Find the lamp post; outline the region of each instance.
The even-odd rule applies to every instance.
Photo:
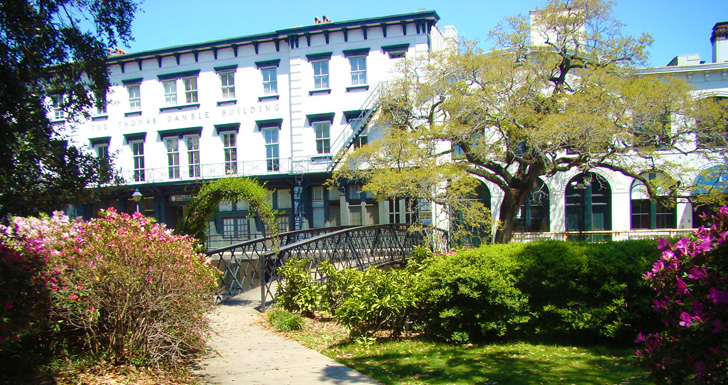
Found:
[[[132,199],[136,202],[136,212],[139,212],[139,203],[141,200],[143,196],[139,191],[137,187],[132,195]]]
[[[585,225],[585,195],[587,188],[591,187],[592,181],[592,175],[585,171],[582,178],[582,182],[573,181],[571,184],[573,188],[579,191],[580,202],[579,219],[579,240],[582,241],[584,240],[583,233]]]

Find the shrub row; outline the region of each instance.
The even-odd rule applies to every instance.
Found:
[[[321,282],[312,280],[304,261],[291,261],[281,270],[284,279],[279,289],[278,301],[284,308],[310,315],[317,310],[328,312],[354,335],[367,336],[384,329],[396,334],[406,329],[421,330],[438,339],[455,342],[478,341],[500,338],[566,338],[588,342],[599,341],[632,341],[639,331],[655,329],[656,321],[650,310],[654,296],[644,283],[641,275],[659,256],[655,241],[637,241],[593,243],[545,241],[522,244],[494,245],[447,254],[433,254],[422,248],[416,248],[407,267],[402,270],[335,271],[332,266],[325,264],[317,268],[330,278]]]

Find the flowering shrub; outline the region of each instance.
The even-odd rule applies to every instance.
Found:
[[[50,218],[16,218],[5,232],[16,249],[27,249],[39,242],[42,246],[40,251],[47,256],[42,280],[50,295],[50,323],[57,336],[71,348],[84,349],[93,353],[110,353],[120,359],[138,362],[174,361],[201,352],[204,348],[205,336],[209,328],[205,314],[212,304],[218,271],[210,265],[205,255],[194,252],[196,245],[192,238],[174,235],[171,231],[138,214],[131,216],[108,209],[101,217],[88,222],[72,221],[58,213]]]
[[[43,341],[47,324],[49,300],[43,277],[45,262],[41,243],[26,242],[33,248],[26,250],[16,250],[0,241],[0,315],[0,372],[7,372],[28,361],[29,356],[34,357],[43,346]]]
[[[712,226],[698,228],[693,239],[683,238],[672,245],[664,240],[658,241],[658,247],[662,252],[662,256],[644,276],[646,280],[654,289],[657,295],[652,309],[661,314],[664,328],[661,332],[638,336],[637,342],[642,346],[636,353],[640,364],[651,372],[657,384],[723,384],[728,382],[728,243],[728,206],[721,208],[712,218],[714,222]]]

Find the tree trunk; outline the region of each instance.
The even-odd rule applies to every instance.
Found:
[[[516,217],[520,208],[532,190],[525,188],[520,190],[513,190],[513,193],[504,195],[503,201],[499,213],[500,228],[496,230],[496,233],[494,239],[494,243],[508,243],[511,239],[516,223]]]

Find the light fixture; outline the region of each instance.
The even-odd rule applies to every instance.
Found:
[[[132,193],[132,198],[136,203],[136,212],[139,212],[139,203],[143,196],[142,193],[139,192],[138,188],[135,188],[135,190],[133,194]]]

